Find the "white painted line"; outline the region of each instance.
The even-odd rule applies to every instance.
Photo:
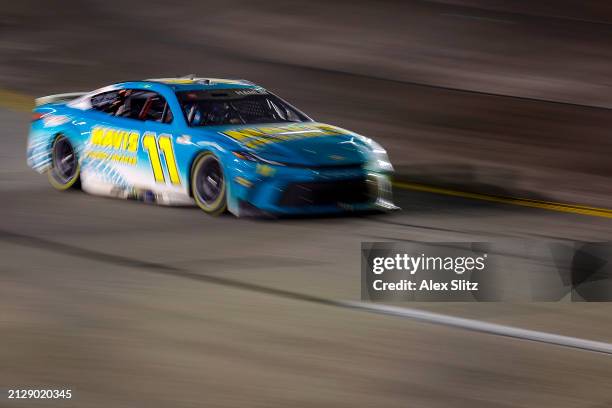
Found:
[[[476,320],[445,315],[416,309],[362,302],[352,301],[339,301],[338,303],[351,308],[358,309],[370,312],[415,319],[426,322],[443,325],[474,331],[550,344],[602,353],[612,355],[612,344],[603,342],[595,341],[520,328]]]
[[[612,344],[508,326],[471,319],[462,318],[414,309],[356,301],[333,300],[316,296],[239,281],[218,276],[204,275],[185,270],[168,265],[154,263],[69,245],[45,239],[4,230],[0,230],[0,241],[6,241],[14,244],[47,250],[53,252],[111,264],[136,268],[141,268],[148,272],[183,278],[256,292],[279,297],[330,306],[413,319],[429,323],[489,334],[556,345],[612,355]]]

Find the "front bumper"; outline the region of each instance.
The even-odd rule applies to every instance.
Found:
[[[322,214],[375,210],[387,211],[399,209],[392,203],[392,189],[389,174],[381,172],[371,171],[361,166],[349,166],[326,168],[311,168],[284,166],[276,166],[240,161],[236,167],[232,167],[230,174],[228,196],[228,209],[237,216],[260,213],[277,215]]]

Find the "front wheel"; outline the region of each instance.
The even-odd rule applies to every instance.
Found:
[[[51,185],[58,190],[63,191],[72,187],[76,188],[80,187],[79,177],[80,175],[80,165],[75,150],[69,140],[64,135],[59,135],[54,141],[52,146],[51,163],[51,167],[48,172],[48,177]]]
[[[192,168],[191,187],[194,199],[197,205],[205,212],[210,215],[218,215],[222,213],[226,210],[226,184],[221,164],[218,158],[212,152],[206,152],[199,156],[195,161]]]

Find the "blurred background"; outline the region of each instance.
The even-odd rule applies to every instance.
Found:
[[[391,216],[269,222],[204,217],[195,210],[162,208],[51,191],[43,178],[26,169],[24,154],[29,115],[18,101],[54,93],[91,90],[117,81],[190,74],[252,80],[285,98],[317,120],[339,125],[376,139],[387,148],[400,180],[465,190],[606,207],[611,207],[612,99],[612,3],[605,1],[412,0],[408,1],[186,1],[2,0],[0,15],[0,120],[3,124],[0,185],[2,193],[0,321],[0,387],[61,386],[76,389],[74,401],[0,402],[0,406],[67,406],[90,407],[245,406],[612,407],[612,364],[607,356],[335,308],[282,295],[274,290],[338,299],[359,299],[359,242],[386,240],[491,240],[503,237],[571,241],[610,240],[612,229],[608,219],[513,208],[413,192],[396,192],[404,212]],[[544,304],[429,304],[416,306],[437,312],[604,341],[612,341],[610,305]],[[201,275],[235,280],[245,286],[200,280]]]
[[[538,1],[534,2],[466,1],[232,1],[224,3],[201,1],[138,1],[122,2],[65,0],[53,2],[28,0],[4,3],[0,22],[1,84],[7,88],[38,95],[75,90],[90,90],[115,81],[195,73],[202,76],[248,78],[286,97],[320,121],[333,122],[383,141],[401,174],[438,183],[467,183],[480,189],[501,184],[529,195],[548,195],[555,199],[605,206],[610,192],[608,157],[612,147],[609,131],[612,97],[609,70],[611,60],[612,6],[604,1]]]

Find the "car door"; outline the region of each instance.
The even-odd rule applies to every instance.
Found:
[[[138,123],[124,123],[115,116],[119,107],[123,105],[130,91],[126,89],[114,89],[103,91],[91,97],[83,107],[77,107],[83,110],[82,118],[87,130],[88,136],[83,152],[81,177],[84,189],[92,193],[125,197],[131,193],[132,187],[133,168],[137,163],[137,156],[141,130],[138,127]]]
[[[179,169],[175,152],[173,123],[174,116],[165,98],[159,93],[148,90],[133,90],[118,109],[115,114],[115,122],[122,128],[134,127],[140,129],[140,138],[137,153],[137,162],[132,172],[129,173],[131,184],[146,198],[165,203],[175,202],[187,194],[184,185]]]

